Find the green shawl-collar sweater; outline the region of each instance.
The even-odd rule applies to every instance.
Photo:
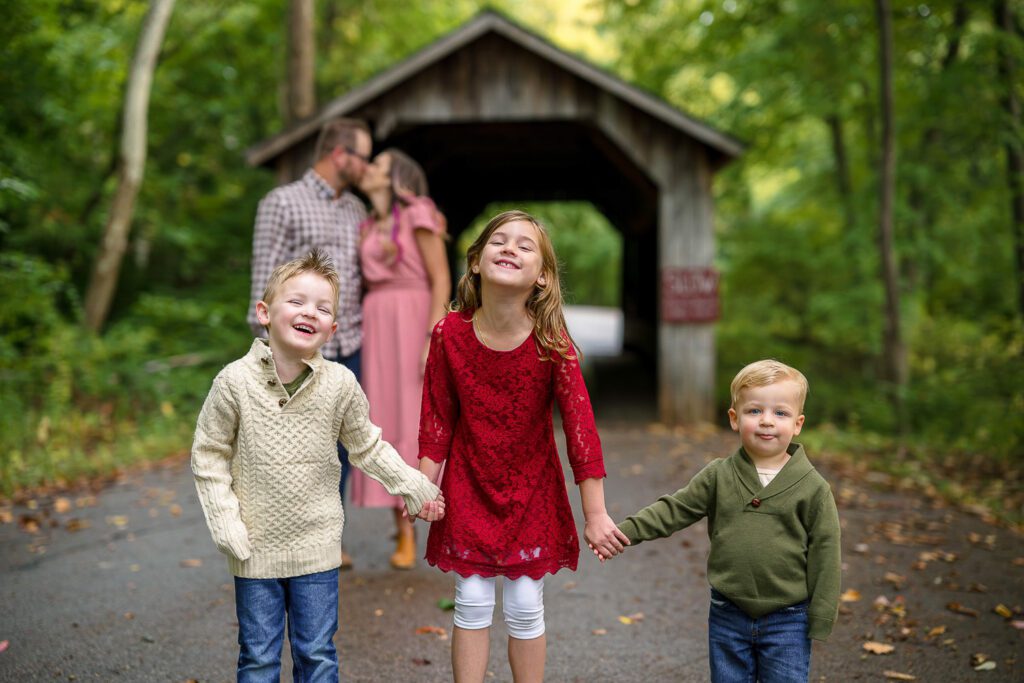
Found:
[[[244,578],[284,578],[324,571],[339,566],[344,515],[338,491],[340,470],[336,442],[341,441],[349,451],[350,463],[384,485],[390,494],[403,496],[410,515],[415,515],[426,501],[434,499],[440,491],[422,474],[408,465],[382,437],[380,429],[369,420],[367,400],[352,372],[338,363],[325,361],[320,353],[305,362],[312,372],[291,396],[281,384],[268,342],[256,338],[246,356],[229,364],[217,375],[198,418],[191,461],[199,499],[216,547],[227,555],[231,573]]]
[[[837,510],[828,482],[813,468],[801,445],[793,443],[789,448],[791,458],[767,486],[762,485],[752,461],[742,448],[729,457],[714,459],[676,493],[663,496],[618,525],[633,544],[670,535],[707,516],[711,546],[707,572],[709,583],[754,619],[808,599],[809,637],[820,640],[827,640],[837,615],[841,573],[840,528]]]

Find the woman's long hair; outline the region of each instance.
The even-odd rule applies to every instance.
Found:
[[[511,210],[499,214],[491,219],[481,234],[467,250],[467,264],[465,273],[458,282],[455,301],[450,308],[454,311],[477,310],[482,303],[480,275],[473,272],[473,267],[478,265],[482,251],[494,232],[504,224],[515,221],[527,221],[537,228],[539,252],[542,258],[541,273],[547,283],[543,286],[536,284],[525,305],[532,320],[535,339],[542,359],[549,360],[555,352],[567,359],[582,358],[568,330],[564,316],[558,264],[553,245],[546,229],[536,218],[520,210]]]

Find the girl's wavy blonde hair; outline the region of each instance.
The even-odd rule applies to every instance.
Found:
[[[542,223],[528,213],[518,210],[511,210],[499,214],[492,218],[480,235],[467,250],[466,272],[458,282],[455,300],[451,306],[452,311],[477,310],[482,303],[480,275],[472,271],[479,263],[482,251],[494,232],[503,225],[515,221],[530,222],[537,229],[539,252],[542,260],[541,271],[546,283],[543,287],[537,283],[526,303],[527,310],[533,322],[534,337],[542,360],[551,360],[555,352],[565,359],[583,359],[568,330],[564,315],[558,263],[550,237]]]

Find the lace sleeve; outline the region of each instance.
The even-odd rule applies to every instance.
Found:
[[[419,458],[427,457],[438,463],[444,462],[448,455],[459,414],[459,405],[444,346],[444,328],[446,317],[437,323],[432,333],[424,376],[419,433]]]
[[[562,418],[569,462],[573,472],[575,484],[590,478],[602,478],[606,476],[600,442],[588,393],[582,375],[578,359],[567,359],[556,355],[553,365],[555,395]]]

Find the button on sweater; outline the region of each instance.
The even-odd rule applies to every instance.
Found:
[[[618,525],[632,544],[668,536],[707,516],[711,546],[707,573],[710,584],[754,619],[808,599],[809,638],[827,640],[837,615],[840,586],[840,527],[836,506],[828,482],[813,468],[800,444],[790,444],[790,460],[767,486],[762,486],[755,467],[742,448],[728,458],[713,460],[677,493],[664,496]]]
[[[320,354],[306,361],[312,372],[291,397],[279,380],[271,351],[265,340],[255,339],[247,355],[225,367],[215,379],[198,418],[191,461],[198,494],[211,535],[218,549],[227,555],[231,573],[243,578],[282,578],[324,571],[339,566],[344,515],[338,491],[340,468],[335,442],[341,441],[349,451],[350,464],[381,483],[393,495],[402,495],[410,515],[417,514],[425,502],[434,499],[440,490],[423,475],[406,464],[370,421],[367,401],[353,374],[340,364],[325,361]]]

